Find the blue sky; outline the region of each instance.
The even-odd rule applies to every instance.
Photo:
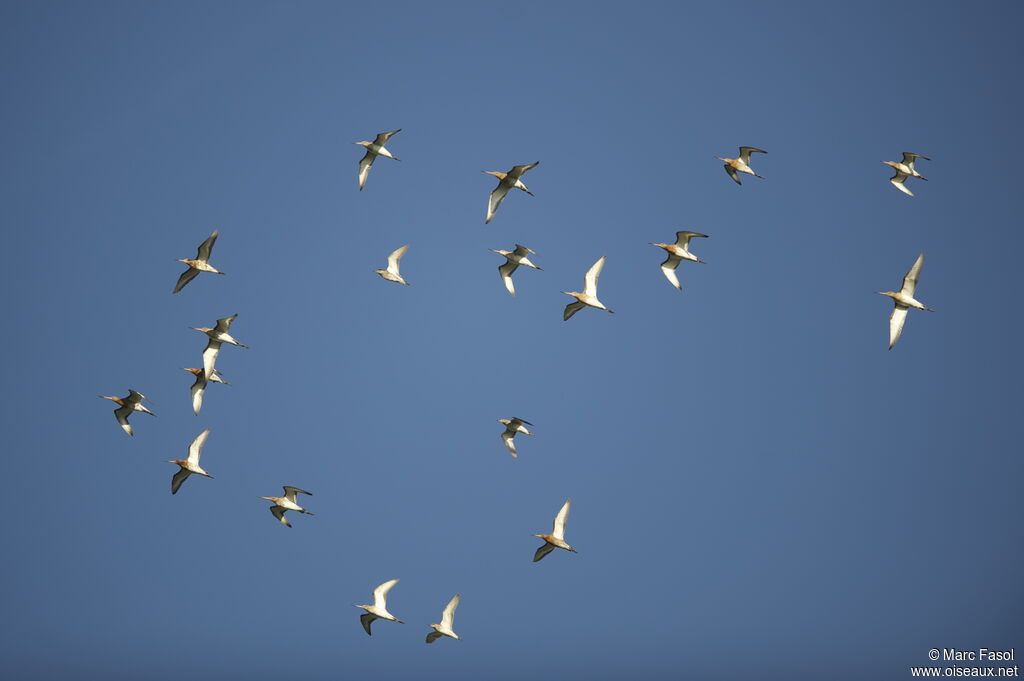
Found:
[[[1019,425],[1020,169],[1012,163],[1021,115],[1019,3],[698,4],[260,3],[6,3],[0,5],[4,127],[0,213],[6,236],[3,422],[8,460],[1,670],[14,679],[341,678],[503,679],[507,678],[902,679],[935,648],[1024,648]],[[217,364],[233,386],[211,386],[197,418],[187,393],[205,341],[192,329],[238,312],[232,334],[252,349],[225,348]],[[890,302],[874,292],[895,289],[920,251],[926,255],[917,296],[936,312],[911,311],[899,345],[886,351]],[[692,249],[709,264],[680,265],[681,293],[664,281],[653,241],[670,241],[678,228],[709,234]],[[484,226],[491,171],[540,160],[526,179],[536,197],[514,192]],[[615,314],[588,309],[563,323],[564,290],[579,290],[584,271],[607,254],[599,295]],[[202,462],[215,479],[193,478],[170,496],[171,463],[203,428],[212,428]],[[212,261],[226,276],[203,275],[172,297],[183,259],[216,227],[221,233]],[[397,576],[388,606],[406,625],[378,622],[367,638],[351,604],[367,602],[375,585]],[[277,524],[262,500],[288,483],[314,492],[291,531]],[[131,387],[148,395],[158,416],[133,415],[134,439],[120,431],[101,395],[125,395]],[[388,147],[403,161],[379,160],[359,193],[355,142],[399,127]],[[566,538],[580,551],[529,561],[564,499],[573,499]],[[516,242],[534,249],[541,272],[520,268],[513,299],[495,271]],[[902,150],[929,155],[908,198],[887,183]],[[734,155],[740,144],[768,150],[738,188],[714,157]],[[517,415],[536,424],[514,461],[503,448],[497,419]],[[453,593],[463,594],[454,624],[463,641],[422,642]],[[373,275],[392,250],[407,242],[404,288]]]

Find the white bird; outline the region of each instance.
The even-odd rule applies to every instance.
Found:
[[[228,332],[231,325],[238,315],[236,314],[226,318],[218,319],[215,328],[201,327],[191,327],[195,330],[201,331],[207,335],[209,340],[203,354],[204,371],[208,380],[214,371],[214,364],[219,353],[222,343],[227,343],[245,348],[250,347],[235,340]]]
[[[892,185],[904,193],[910,196],[915,196],[904,184],[905,180],[909,177],[913,177],[928,181],[914,167],[915,160],[918,158],[925,160],[931,160],[921,155],[910,152],[903,152],[902,162],[880,161],[896,170],[896,174],[890,179]]]
[[[499,183],[489,196],[487,213],[485,224],[490,222],[501,203],[511,188],[517,188],[533,196],[532,193],[520,179],[525,173],[538,165],[539,161],[531,164],[515,166],[506,173],[495,171],[482,171],[499,179]]]
[[[140,411],[155,416],[155,414],[142,404],[142,400],[149,401],[144,395],[133,390],[130,390],[129,395],[123,398],[112,396],[100,396],[101,398],[111,400],[120,406],[114,410],[115,418],[125,432],[130,435],[133,435],[133,430],[127,419],[130,414],[134,411]]]
[[[460,641],[460,637],[453,631],[453,621],[454,613],[460,602],[460,595],[456,594],[449,602],[442,612],[441,624],[430,624],[434,631],[426,635],[426,643],[430,644],[443,636],[447,636]]]
[[[742,146],[739,149],[740,154],[738,158],[727,158],[715,157],[725,162],[724,168],[731,178],[738,184],[743,184],[739,178],[738,173],[743,173],[752,175],[762,179],[765,179],[750,168],[750,156],[751,152],[764,153],[768,152],[754,147]]]
[[[197,416],[202,406],[204,393],[208,382],[214,382],[226,385],[231,385],[222,379],[219,371],[213,369],[209,379],[207,379],[205,372],[202,368],[182,368],[195,376],[195,380],[190,389],[194,412]]]
[[[178,464],[181,469],[173,475],[171,486],[171,493],[176,494],[184,481],[193,473],[212,478],[199,464],[202,449],[204,444],[210,433],[210,429],[206,429],[198,435],[188,448],[188,458],[185,460],[169,460],[170,463]]]
[[[403,256],[409,247],[408,244],[397,249],[390,254],[388,258],[388,266],[386,270],[382,269],[375,270],[376,273],[386,280],[408,285],[411,285],[401,275],[399,269],[400,261]]]
[[[922,252],[904,277],[901,290],[897,292],[877,292],[893,299],[894,303],[894,308],[890,318],[889,350],[895,345],[901,334],[909,308],[913,307],[918,309],[934,311],[914,298],[914,294],[923,262],[924,256]]]
[[[384,147],[385,143],[395,134],[401,131],[400,129],[388,132],[383,132],[377,135],[373,142],[365,141],[355,142],[354,144],[362,146],[366,149],[366,153],[359,162],[359,189],[362,190],[371,167],[378,155],[384,156],[399,161],[400,159],[394,155]]]
[[[521,265],[540,270],[543,269],[531,263],[528,257],[530,253],[536,255],[536,252],[522,245],[516,244],[515,251],[510,251],[494,249],[490,249],[491,251],[505,256],[506,262],[498,267],[499,274],[503,281],[507,290],[511,295],[515,296],[515,287],[511,276],[516,270]]]
[[[551,534],[535,534],[534,536],[545,540],[545,544],[537,549],[532,562],[538,562],[556,548],[560,548],[572,552],[577,551],[564,541],[565,526],[570,507],[570,500],[567,499],[555,518],[553,525],[553,529]]]
[[[689,252],[688,247],[691,237],[698,237],[707,238],[707,235],[690,231],[676,231],[677,240],[674,244],[656,243],[650,244],[664,249],[668,253],[668,257],[661,265],[661,270],[668,281],[675,287],[682,290],[675,271],[680,262],[684,259],[700,263],[706,262]]]
[[[503,424],[507,427],[500,436],[512,457],[517,458],[517,453],[513,437],[514,438],[517,432],[532,436],[533,434],[522,424],[531,425],[534,424],[519,418],[515,417],[512,419],[497,419],[498,422]]]
[[[272,514],[284,525],[290,528],[292,526],[285,516],[285,513],[290,510],[309,515],[315,515],[296,503],[297,493],[300,493],[312,496],[312,493],[293,486],[282,486],[285,493],[284,497],[259,497],[274,502],[274,506],[270,507]]]
[[[221,274],[225,274],[216,269],[209,264],[209,260],[213,246],[219,234],[219,230],[214,230],[212,234],[200,245],[195,259],[178,259],[178,261],[188,265],[188,269],[181,274],[172,293],[178,292],[201,272],[207,272]]]
[[[604,265],[606,257],[602,256],[599,260],[595,262],[585,275],[583,293],[562,291],[563,293],[574,297],[577,301],[567,305],[564,311],[563,320],[567,320],[586,305],[612,313],[614,311],[605,307],[597,297],[597,290],[598,280]]]
[[[388,612],[386,605],[386,599],[388,593],[394,585],[398,583],[399,579],[392,579],[380,585],[373,591],[374,601],[373,605],[354,605],[354,607],[361,608],[367,612],[359,617],[363,627],[368,635],[372,635],[370,625],[377,619],[384,619],[401,623],[405,623],[396,618]]]

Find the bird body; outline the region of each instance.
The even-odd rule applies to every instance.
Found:
[[[495,171],[482,171],[485,173],[498,178],[499,182],[489,196],[487,213],[485,223],[489,223],[510,189],[517,188],[533,196],[532,193],[520,179],[526,172],[538,165],[539,161],[531,164],[515,166],[506,173]]]
[[[155,414],[142,404],[143,400],[148,401],[148,398],[134,390],[130,390],[129,395],[123,398],[112,396],[100,396],[101,398],[110,400],[119,405],[114,411],[115,418],[125,432],[130,435],[134,435],[132,427],[127,420],[129,415],[134,411],[140,411],[155,416]]]
[[[757,148],[745,146],[739,147],[739,158],[725,158],[717,157],[719,160],[724,161],[724,168],[731,178],[738,184],[743,184],[739,178],[738,173],[743,173],[755,176],[762,179],[765,179],[750,167],[750,155],[752,152],[763,153],[768,153],[763,150]]]
[[[212,340],[222,343],[227,343],[245,348],[250,347],[239,342],[228,333],[231,325],[238,315],[236,314],[226,318],[218,319],[215,328],[201,327],[193,327],[193,329],[204,333]]]
[[[515,294],[515,288],[511,276],[520,265],[540,270],[542,269],[532,263],[529,259],[529,254],[537,255],[534,251],[517,243],[514,251],[510,251],[494,249],[490,249],[491,251],[502,255],[506,258],[506,262],[498,267],[499,274],[503,281],[509,293],[514,296]]]
[[[188,448],[188,455],[187,459],[181,460],[171,460],[167,462],[178,464],[179,470],[172,478],[171,493],[176,494],[185,480],[193,474],[196,474],[212,478],[200,465],[200,458],[202,449],[210,433],[210,429],[206,429],[198,435]]]
[[[573,292],[563,291],[563,293],[575,297],[576,301],[567,305],[563,314],[563,320],[567,320],[586,305],[612,313],[614,311],[606,307],[597,297],[597,288],[598,280],[604,265],[606,257],[602,256],[599,260],[595,262],[585,275],[583,292]]]
[[[673,244],[655,243],[650,244],[664,249],[668,253],[668,257],[661,265],[661,269],[665,277],[672,285],[681,290],[681,286],[679,282],[675,271],[678,265],[683,259],[700,263],[706,262],[689,252],[688,247],[690,239],[694,237],[707,238],[707,235],[690,231],[677,231],[677,241]]]
[[[219,234],[219,230],[215,230],[198,248],[196,259],[178,259],[178,261],[188,265],[188,269],[181,274],[172,293],[178,292],[201,272],[207,272],[219,274],[225,274],[208,264],[213,246]]]
[[[565,526],[570,507],[570,501],[568,498],[559,511],[554,520],[552,534],[535,534],[534,536],[545,540],[545,544],[538,548],[534,557],[533,562],[538,562],[556,548],[560,548],[575,553],[577,551],[564,540]]]
[[[460,637],[453,631],[453,622],[454,612],[460,602],[460,595],[456,594],[449,602],[442,612],[442,619],[441,623],[428,625],[435,630],[426,636],[426,643],[432,643],[443,636],[447,636],[460,641]]]
[[[386,280],[407,285],[411,285],[400,275],[400,261],[403,256],[409,247],[408,244],[397,249],[390,254],[388,258],[388,266],[386,270],[382,269],[375,270],[376,273]]]
[[[361,192],[364,186],[369,172],[377,156],[384,156],[400,162],[400,159],[387,150],[384,146],[391,137],[401,131],[401,129],[392,131],[379,133],[373,141],[362,141],[353,143],[364,147],[366,151],[359,163],[359,188]]]
[[[361,608],[367,612],[360,616],[361,624],[368,635],[372,635],[370,625],[377,619],[384,619],[401,623],[405,623],[396,618],[387,610],[386,599],[388,593],[394,585],[398,583],[399,579],[392,579],[378,586],[373,592],[374,602],[372,605],[354,605],[354,607]]]
[[[909,307],[930,311],[934,311],[913,297],[923,263],[923,253],[921,253],[904,278],[901,290],[896,292],[890,291],[877,293],[893,298],[894,308],[890,318],[889,347],[890,351],[901,335]]]
[[[905,180],[909,177],[913,177],[927,181],[914,167],[915,160],[918,158],[925,160],[931,160],[921,155],[910,152],[903,152],[902,162],[882,161],[881,162],[893,168],[897,172],[890,180],[891,184],[902,192],[910,196],[915,196],[905,185]]]
[[[280,497],[259,497],[274,502],[274,506],[270,507],[272,514],[284,525],[290,528],[292,526],[285,516],[285,511],[295,511],[303,514],[314,515],[297,503],[297,494],[300,493],[312,496],[312,493],[293,486],[283,486],[284,496]]]
[[[498,419],[497,421],[507,427],[500,436],[512,457],[517,458],[517,453],[514,438],[516,434],[520,432],[532,436],[533,434],[524,426],[533,424],[517,417],[510,419]]]

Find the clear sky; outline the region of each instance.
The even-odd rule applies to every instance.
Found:
[[[1,217],[3,230],[5,510],[0,675],[22,681],[98,679],[515,679],[904,680],[932,648],[1024,648],[1021,418],[1021,167],[1015,163],[1022,106],[1021,3],[532,3],[0,3]],[[217,364],[233,386],[210,386],[201,415],[192,414],[188,390],[206,340],[191,328],[237,312],[232,334],[252,349],[225,347]],[[891,291],[921,252],[927,254],[916,296],[936,312],[911,310],[900,343],[887,351]],[[680,293],[663,279],[657,247],[681,228],[709,234],[691,246],[708,264],[682,263]],[[512,191],[489,226],[483,220],[494,179],[479,172],[540,161],[525,179],[536,197]],[[587,309],[563,323],[564,290],[579,290],[585,270],[606,254],[599,296],[616,314]],[[173,460],[203,428],[212,428],[202,462],[215,479],[193,477],[172,497]],[[228,275],[202,275],[172,297],[181,263],[215,227],[221,231],[211,261]],[[100,395],[126,395],[131,388],[150,396],[157,418],[134,414],[135,438],[124,435]],[[367,638],[352,604],[369,602],[374,586],[397,576],[388,606],[405,624],[377,622]],[[288,483],[314,492],[291,530],[276,523],[263,500]],[[531,556],[565,498],[573,499],[566,537],[580,553],[556,552],[534,565]],[[401,160],[378,159],[363,192],[357,190],[358,141],[401,127],[388,146]],[[503,289],[494,252],[521,243],[544,271],[519,269],[516,298]],[[910,199],[887,182],[903,150],[927,155]],[[739,145],[759,146],[755,177],[735,186],[715,156],[734,156]],[[517,415],[536,424],[513,460],[502,446],[497,419]],[[457,641],[423,642],[446,602],[458,591]],[[404,288],[373,275],[391,251],[407,242]]]

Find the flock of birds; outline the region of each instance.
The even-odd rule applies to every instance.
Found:
[[[193,412],[199,415],[208,383],[228,385],[215,366],[221,347],[225,344],[248,348],[229,334],[237,315],[218,319],[214,327],[192,327],[206,335],[207,342],[202,354],[202,368],[184,368],[196,377],[190,389]],[[922,252],[905,276],[900,291],[878,292],[893,299],[894,307],[890,318],[889,349],[893,347],[901,335],[909,308],[932,310],[914,297],[924,257]],[[708,238],[706,234],[690,231],[677,231],[675,243],[651,243],[668,254],[660,268],[668,282],[678,290],[682,288],[675,272],[682,260],[705,263],[688,249],[692,238]],[[574,299],[564,308],[563,319],[567,320],[587,306],[613,313],[600,300],[597,293],[598,281],[607,257],[602,256],[585,272],[583,292],[563,291]],[[484,171],[500,181],[489,196],[485,224],[490,222],[512,188],[534,195],[522,181],[522,176],[540,163],[513,166],[508,172]],[[193,474],[213,478],[200,465],[202,450],[211,431],[207,427],[189,445],[187,458],[168,461],[179,466],[171,481],[171,494],[177,494],[184,482]],[[209,263],[219,233],[216,229],[200,246],[195,259],[179,259],[187,268],[178,278],[172,293],[178,293],[202,272],[224,274]],[[557,548],[576,553],[575,549],[565,541],[565,528],[571,502],[567,498],[554,519],[552,533],[533,535],[545,541],[534,553],[533,562],[539,561]],[[354,605],[366,612],[359,618],[366,634],[371,634],[371,625],[377,618],[402,623],[387,610],[387,595],[400,579],[391,579],[374,588],[372,605]],[[509,294],[516,295],[512,274],[521,266],[541,270],[528,257],[537,253],[518,243],[513,251],[490,249],[507,260],[497,270]],[[377,156],[398,160],[384,145],[401,130],[379,133],[374,140],[355,142],[367,150],[359,163],[358,181],[361,192]],[[143,394],[131,389],[126,397],[100,396],[116,403],[114,417],[126,434],[135,435],[128,417],[136,411],[156,416],[144,403],[149,401]],[[293,527],[285,514],[289,511],[307,515],[314,515],[298,503],[298,495],[312,493],[286,484],[283,496],[259,497],[274,504],[268,509],[282,525]],[[904,183],[910,177],[926,180],[913,166],[917,159],[930,160],[918,154],[904,151],[902,162],[882,161],[897,171],[889,181],[904,194],[914,196]],[[738,158],[720,158],[728,175],[741,186],[740,173],[764,179],[750,167],[751,153],[768,153],[759,148],[742,146]],[[460,639],[453,629],[454,613],[460,602],[460,594],[455,594],[443,609],[440,623],[433,624],[425,642],[432,643],[442,637]],[[505,427],[500,437],[512,457],[518,457],[514,439],[517,434],[534,435],[525,427],[534,425],[522,418],[497,419]],[[374,271],[386,281],[409,285],[400,272],[400,261],[410,247],[407,243],[389,254],[387,268]]]

